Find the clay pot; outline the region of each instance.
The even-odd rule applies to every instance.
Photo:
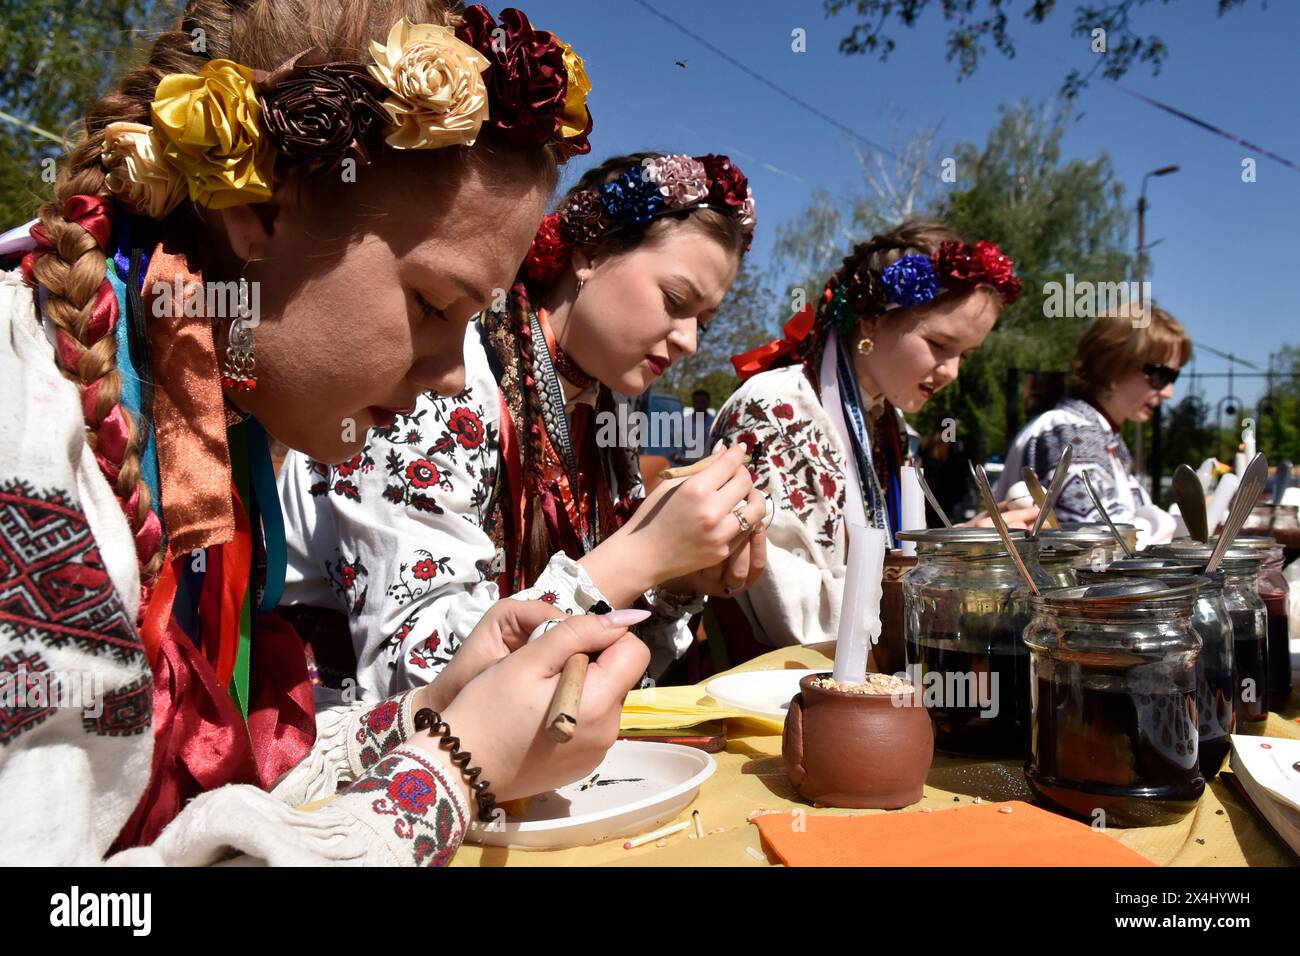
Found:
[[[852,694],[818,687],[812,682],[825,674],[805,676],[800,682],[800,692],[793,698],[785,721],[782,752],[787,773],[797,793],[806,800],[826,806],[867,809],[897,809],[919,801],[933,756],[933,731],[930,717],[919,700],[899,707],[890,696]]]

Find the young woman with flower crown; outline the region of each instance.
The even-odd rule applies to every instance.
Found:
[[[621,700],[649,659],[622,615],[575,617],[523,648],[528,633],[559,613],[545,604],[508,601],[490,609],[439,682],[392,700],[315,714],[301,641],[274,613],[285,575],[283,532],[266,443],[268,433],[322,461],[347,461],[370,429],[430,390],[453,396],[463,388],[463,330],[526,254],[562,160],[587,149],[586,79],[578,56],[518,11],[454,10],[437,0],[195,1],[139,68],[93,107],[36,226],[0,237],[7,271],[0,280],[0,568],[0,678],[8,689],[47,686],[61,675],[92,675],[99,698],[84,710],[35,704],[0,709],[0,862],[95,862],[115,848],[118,862],[207,863],[239,850],[267,862],[446,863],[473,817],[490,817],[493,801],[535,793],[591,771],[615,737]],[[547,706],[565,659],[579,650],[592,653],[577,738],[558,749],[531,717]],[[212,314],[213,288],[247,288],[230,313]],[[310,814],[290,808],[342,792]]]
[[[728,626],[748,624],[758,644],[781,645],[835,640],[847,554],[846,516],[892,533],[899,529],[899,475],[909,453],[904,413],[916,412],[938,391],[957,379],[962,359],[983,343],[1004,304],[1014,302],[1022,288],[1011,261],[990,241],[967,245],[943,223],[913,220],[857,246],[826,284],[822,297],[786,322],[783,338],[732,359],[738,374],[746,381],[717,414],[712,438],[764,449],[754,466],[756,486],[770,490],[777,508],[768,536],[768,574],[735,600],[744,615],[727,615]],[[1004,511],[1010,525],[1019,526],[1036,515],[1036,510]]]
[[[427,682],[453,660],[470,627],[499,596],[522,592],[576,612],[602,600],[616,608],[637,604],[654,614],[637,629],[652,651],[651,674],[658,674],[691,643],[687,622],[707,594],[742,588],[762,571],[764,501],[753,489],[739,450],[724,451],[699,475],[662,484],[645,500],[634,449],[603,425],[617,421],[616,405],[647,390],[671,363],[688,358],[731,284],[754,229],[754,202],[742,172],[725,157],[642,154],[613,158],[588,172],[544,220],[516,283],[466,340],[468,388],[455,399],[423,394],[413,412],[372,433],[369,444],[348,462],[330,469],[304,455],[289,455],[279,475],[291,549],[287,600],[348,613],[358,683],[366,696],[379,697]]]

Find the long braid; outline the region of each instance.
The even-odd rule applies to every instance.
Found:
[[[48,291],[44,312],[57,330],[59,368],[78,387],[81,396],[87,440],[122,507],[136,541],[142,584],[147,588],[156,577],[163,560],[161,538],[148,487],[141,472],[140,455],[146,436],[138,421],[121,402],[121,377],[117,367],[117,339],[101,315],[107,309],[118,322],[127,319],[117,314],[116,300],[107,279],[106,250],[87,229],[65,217],[67,201],[75,196],[109,196],[99,155],[104,142],[104,127],[115,121],[145,122],[149,117],[149,105],[159,80],[189,58],[190,35],[175,30],[160,37],[148,64],[125,75],[118,90],[111,91],[94,104],[83,121],[85,135],[71,152],[55,184],[55,200],[42,206],[38,214],[53,251],[33,258],[30,275]],[[101,440],[101,431],[112,422],[113,440]],[[96,321],[96,303],[100,303],[100,321]]]
[[[49,243],[25,264],[29,278],[46,289],[45,314],[57,331],[59,368],[78,387],[82,400],[87,440],[124,511],[136,542],[142,582],[147,590],[163,565],[161,531],[141,469],[140,456],[147,434],[121,401],[122,384],[117,365],[117,339],[111,332],[115,321],[128,321],[120,314],[107,275],[107,245],[69,216],[71,197],[109,197],[105,173],[100,160],[105,127],[114,122],[151,123],[151,104],[161,79],[173,73],[197,73],[208,60],[228,56],[260,68],[271,68],[290,51],[307,46],[305,32],[332,47],[358,45],[401,15],[444,22],[449,16],[448,4],[433,0],[367,0],[348,10],[343,3],[319,4],[304,17],[283,17],[285,3],[250,0],[192,0],[174,26],[156,39],[146,64],[123,75],[117,87],[99,98],[79,124],[83,135],[71,150],[55,184],[55,200],[40,207],[39,218]],[[185,203],[173,215],[193,215]],[[202,30],[203,44],[196,44],[196,31]]]

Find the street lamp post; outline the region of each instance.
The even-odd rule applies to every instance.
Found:
[[[1146,268],[1145,215],[1148,205],[1145,194],[1148,180],[1152,177],[1165,176],[1179,171],[1179,165],[1166,165],[1144,175],[1137,205],[1137,254],[1135,268],[1136,285],[1140,297]],[[1162,464],[1161,457],[1161,437],[1163,404],[1156,407],[1152,425],[1153,430],[1151,456],[1152,500],[1159,501]],[[1136,428],[1135,459],[1135,469],[1140,476],[1146,473],[1144,428],[1140,425]]]

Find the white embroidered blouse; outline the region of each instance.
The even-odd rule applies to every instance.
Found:
[[[411,415],[401,416],[386,430],[373,429],[363,450],[343,465],[328,467],[294,451],[287,456],[278,475],[288,548],[288,565],[283,603],[333,608],[347,614],[357,663],[357,681],[363,699],[376,700],[432,681],[499,595],[495,578],[501,557],[483,526],[498,469],[500,392],[475,325],[471,324],[464,339],[466,386],[454,399],[424,393]],[[635,629],[652,651],[650,674],[657,675],[690,647],[689,617],[702,608],[702,602],[674,603],[651,591],[645,595],[654,616]],[[556,553],[534,585],[515,598],[544,600],[572,613],[582,613],[602,596],[583,568],[563,553]],[[594,393],[565,389],[568,406],[593,401]],[[645,495],[638,480],[631,496]]]
[[[17,271],[0,273],[0,475],[0,865],[86,865],[102,863],[148,784],[153,749],[151,672],[134,625],[140,592],[134,542],[125,518],[85,439],[78,389],[56,369],[52,333],[37,313],[32,291]],[[366,864],[439,864],[449,862],[467,829],[469,812],[459,787],[448,780],[449,769],[404,744],[413,733],[409,696],[375,705],[354,704],[318,714],[317,740],[309,756],[283,778],[274,795],[248,785],[226,786],[204,794],[186,806],[151,846],[121,851],[106,860],[117,865],[203,865],[229,860],[277,865]],[[91,688],[89,696],[63,696],[69,683]],[[294,807],[326,798],[329,802],[307,813]]]
[[[761,442],[763,451],[752,467],[758,488],[765,488],[775,501],[775,515],[768,532],[766,572],[749,588],[736,596],[758,641],[775,646],[836,640],[847,557],[845,522],[847,448],[842,447],[821,400],[801,365],[792,365],[761,373],[746,380],[718,413],[710,440],[742,441],[750,448]]]

